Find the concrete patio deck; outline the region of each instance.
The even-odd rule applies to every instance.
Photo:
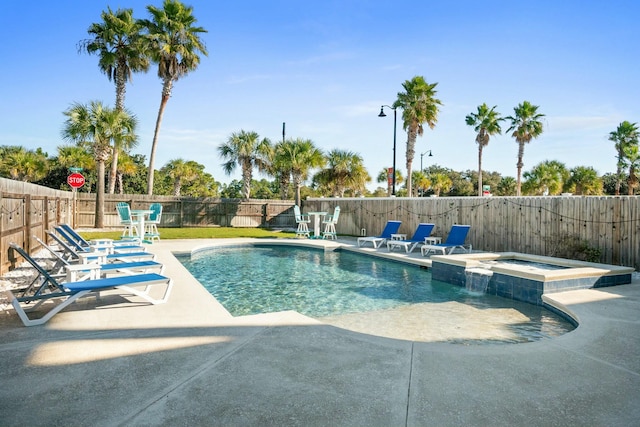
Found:
[[[158,242],[148,247],[166,266],[165,274],[174,279],[174,289],[168,304],[151,306],[109,292],[98,298],[86,298],[64,310],[44,326],[25,328],[12,310],[0,312],[0,426],[70,425],[87,426],[131,425],[318,426],[640,426],[640,284],[553,294],[552,299],[572,312],[581,322],[577,330],[557,338],[528,344],[467,346],[442,343],[421,343],[364,335],[329,326],[293,312],[233,318],[184,268],[170,253],[221,242],[188,240]],[[341,243],[316,242],[325,246]]]

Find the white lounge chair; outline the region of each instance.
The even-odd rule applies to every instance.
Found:
[[[373,247],[376,248],[380,247],[383,244],[389,239],[391,239],[391,235],[397,233],[401,224],[401,221],[393,220],[389,220],[385,226],[382,232],[379,236],[372,236],[358,237],[357,242],[358,246],[360,247],[364,246],[368,242],[372,243]]]
[[[155,260],[156,258],[155,254],[144,251],[136,252],[118,252],[110,253],[103,251],[93,251],[73,248],[57,235],[57,234],[50,231],[46,231],[47,234],[55,240],[58,245],[64,252],[63,256],[70,260],[78,260],[83,263],[92,262],[97,262],[101,264],[109,262],[130,260],[129,261]]]
[[[56,314],[78,299],[90,293],[113,289],[120,289],[140,297],[152,304],[158,304],[165,303],[169,297],[173,283],[170,278],[154,273],[141,274],[113,277],[100,279],[61,283],[34,260],[20,247],[13,242],[9,245],[31,264],[43,279],[38,288],[30,287],[24,290],[12,291],[4,291],[25,326],[32,326],[44,324]],[[63,298],[62,302],[58,304],[41,317],[36,319],[31,319],[20,303],[36,303],[31,306],[29,311],[33,311],[44,303],[56,298]],[[152,298],[149,294],[151,285],[162,284],[166,286],[163,296],[159,299]],[[144,286],[143,290],[136,289],[139,286]]]
[[[77,250],[84,251],[106,250],[110,253],[117,252],[121,253],[126,252],[142,252],[147,251],[145,247],[140,245],[138,240],[129,239],[122,241],[115,241],[107,239],[98,243],[91,243],[87,241],[70,226],[67,224],[61,224],[53,228],[69,245]]]
[[[56,251],[46,243],[36,236],[33,236],[35,240],[39,242],[42,247],[49,251],[56,261],[54,266],[48,271],[56,277],[66,277],[66,281],[75,281],[86,280],[90,278],[95,278],[104,277],[116,274],[130,274],[156,272],[159,274],[164,274],[164,265],[158,262],[149,260],[128,262],[116,262],[104,264],[92,263],[84,263],[72,262]]]

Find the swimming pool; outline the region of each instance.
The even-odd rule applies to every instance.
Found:
[[[429,270],[416,266],[343,251],[327,251],[286,246],[270,246],[255,245],[243,247],[219,247],[196,252],[190,255],[175,255],[196,279],[234,316],[294,310],[308,316],[348,329],[371,333],[371,323],[378,319],[390,325],[395,318],[400,329],[414,328],[424,336],[424,329],[436,329],[448,324],[451,329],[461,328],[486,329],[493,323],[502,332],[471,337],[464,335],[445,340],[451,342],[526,342],[561,335],[573,329],[573,325],[561,317],[541,307],[490,295],[469,291],[464,288],[432,279]],[[420,311],[420,320],[416,321],[416,310]]]

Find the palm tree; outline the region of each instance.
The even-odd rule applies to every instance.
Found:
[[[603,183],[594,167],[578,166],[570,170],[570,176],[567,182],[564,190],[579,195],[603,195]]]
[[[87,170],[91,170],[95,168],[95,160],[92,156],[91,153],[81,146],[73,145],[66,145],[57,147],[58,153],[58,163],[65,168],[78,167]]]
[[[97,177],[95,223],[95,228],[103,228],[104,222],[104,198],[105,176],[105,164],[112,150],[111,141],[122,138],[126,138],[135,133],[137,122],[136,118],[125,111],[121,111],[104,107],[99,101],[93,101],[86,105],[76,103],[63,113],[68,117],[62,132],[63,138],[88,147],[93,154],[97,165]]]
[[[96,164],[95,159],[89,151],[84,147],[76,145],[64,145],[57,148],[58,152],[57,163],[61,166],[67,169],[72,168],[79,168],[90,173],[84,173],[85,179],[85,184],[83,187],[87,193],[90,193],[93,184],[95,180],[94,174],[90,171],[94,171]]]
[[[183,5],[179,0],[164,0],[162,9],[149,5],[147,9],[153,19],[140,21],[148,33],[149,53],[153,62],[158,64],[158,76],[162,81],[162,88],[161,101],[157,117],[149,162],[148,177],[148,195],[153,194],[154,164],[159,132],[165,108],[171,95],[174,82],[197,68],[200,62],[200,54],[207,56],[208,54],[205,46],[198,34],[207,32],[204,28],[193,26],[197,21],[192,13],[193,7]]]
[[[521,179],[523,164],[524,147],[525,143],[529,143],[534,138],[536,138],[543,133],[543,126],[541,120],[545,115],[537,112],[539,106],[532,105],[529,101],[525,101],[514,108],[514,116],[507,116],[506,119],[510,121],[511,125],[507,131],[508,132],[514,131],[512,135],[519,144],[517,168],[517,196],[521,196]]]
[[[243,198],[249,199],[250,195],[251,180],[253,175],[253,168],[257,167],[259,171],[265,171],[268,167],[272,149],[270,141],[266,138],[261,140],[259,136],[256,132],[246,132],[242,130],[238,133],[234,133],[228,138],[227,142],[218,147],[219,154],[226,162],[222,165],[225,172],[229,175],[233,172],[238,164],[241,168],[243,184]]]
[[[364,192],[366,183],[372,180],[364,166],[362,157],[355,153],[349,151],[334,149],[327,154],[327,167],[319,172],[314,177],[314,181],[318,183],[321,187],[327,188],[333,197],[344,197],[345,192],[349,190],[355,194],[359,194]]]
[[[435,195],[439,197],[442,192],[447,192],[451,189],[452,185],[452,180],[447,174],[443,173],[434,173],[429,175],[428,174],[428,178],[431,182],[431,187],[433,190]]]
[[[412,181],[417,195],[423,197],[425,192],[431,185],[431,181],[427,175],[422,171],[414,171],[413,174]]]
[[[173,181],[173,196],[180,196],[183,181],[186,182],[195,180],[199,175],[198,163],[194,161],[187,161],[179,158],[169,161],[161,170],[168,175]]]
[[[49,170],[49,161],[46,154],[39,148],[35,151],[31,150],[27,150],[22,147],[12,147],[17,149],[6,150],[2,158],[2,167],[11,179],[27,182],[34,182],[43,179],[47,174]]]
[[[623,172],[626,167],[625,148],[632,145],[638,145],[638,127],[636,123],[631,123],[628,121],[624,121],[618,125],[616,131],[609,133],[609,140],[614,142],[617,155],[617,176],[615,188],[615,195],[620,195],[620,188]]]
[[[315,146],[312,140],[298,138],[294,140],[290,139],[276,145],[275,152],[275,165],[281,168],[280,178],[281,192],[283,184],[288,188],[288,182],[287,178],[290,172],[295,192],[295,203],[300,206],[301,198],[300,192],[303,182],[306,180],[311,169],[324,166],[326,160],[322,151]]]
[[[501,134],[501,129],[500,122],[504,120],[496,110],[497,106],[493,106],[490,110],[486,103],[477,107],[477,112],[468,114],[465,119],[466,124],[474,127],[474,131],[477,132],[475,140],[478,145],[478,196],[483,196],[482,159],[483,148],[488,145],[490,137],[496,134]]]
[[[408,196],[411,197],[411,189],[412,163],[415,153],[415,145],[417,136],[423,136],[423,124],[426,123],[432,130],[435,126],[439,111],[439,106],[442,105],[441,101],[435,97],[437,92],[435,89],[438,83],[430,84],[426,83],[423,76],[415,76],[410,80],[406,80],[402,85],[405,91],[398,93],[398,97],[393,105],[394,109],[399,107],[403,109],[403,129],[407,131],[406,167],[407,169],[407,188],[409,192]]]
[[[291,176],[292,162],[290,161],[292,148],[290,142],[291,141],[282,141],[277,143],[270,154],[269,165],[269,174],[276,178],[278,183],[280,199],[285,200],[289,199]]]
[[[379,173],[376,180],[379,183],[387,183],[387,196],[391,196],[392,190],[392,182],[389,178],[389,169],[393,168],[383,168]],[[395,180],[398,185],[405,181],[400,170],[396,169],[395,174]]]
[[[109,6],[101,15],[103,23],[93,23],[87,31],[93,37],[80,42],[79,48],[89,54],[99,54],[99,69],[106,75],[110,81],[114,80],[116,92],[116,99],[115,104],[116,110],[124,110],[124,104],[126,89],[126,83],[132,79],[133,72],[147,71],[149,67],[149,60],[146,54],[146,47],[141,34],[142,27],[139,21],[134,19],[132,9],[119,9],[114,13]],[[127,149],[127,147],[118,147],[119,141],[114,140],[114,147],[111,168],[109,176],[109,193],[113,194],[115,190],[115,184],[118,165],[118,159],[121,149]]]
[[[135,175],[139,171],[139,167],[132,157],[126,153],[125,152],[118,162],[117,179],[119,194],[124,194],[124,176],[131,176]]]
[[[638,174],[640,171],[640,149],[637,143],[626,145],[624,148],[625,165],[628,166],[629,171],[627,181],[628,191],[628,195],[633,195],[635,190],[639,185]]]
[[[547,160],[542,162],[537,165],[530,171],[524,173],[525,181],[523,188],[525,194],[542,195],[557,195],[561,193],[569,179],[570,173],[564,164],[558,161],[551,161]]]
[[[508,176],[506,177],[502,177],[499,182],[497,186],[497,190],[496,195],[503,196],[512,196],[516,194],[517,184],[515,178]]]

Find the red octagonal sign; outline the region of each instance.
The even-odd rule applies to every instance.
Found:
[[[79,173],[74,173],[70,175],[69,175],[67,179],[67,183],[72,187],[75,188],[79,188],[83,186],[85,182],[85,179],[83,175]]]

